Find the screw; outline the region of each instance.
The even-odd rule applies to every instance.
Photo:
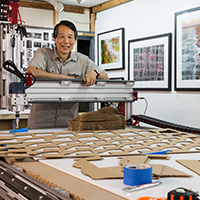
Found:
[[[24,187],[24,188],[25,192],[28,188],[28,186]]]

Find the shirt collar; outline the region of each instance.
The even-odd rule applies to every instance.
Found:
[[[77,60],[77,56],[72,50],[69,57],[65,62],[71,60],[76,61]],[[53,59],[56,60],[54,59],[59,58],[61,60],[56,50],[56,47],[54,47],[53,50]]]
[[[71,60],[72,60],[76,61],[77,59],[77,54],[75,54],[72,50],[70,56]]]
[[[59,55],[57,54],[56,47],[54,47],[53,50],[53,59],[56,60],[54,59],[59,58]]]

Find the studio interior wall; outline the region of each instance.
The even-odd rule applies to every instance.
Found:
[[[52,28],[54,27],[53,22],[53,11],[51,10],[38,9],[32,8],[20,7],[19,9],[21,16],[22,20],[24,20],[27,24],[29,26],[43,27],[48,28]],[[76,26],[78,31],[82,31],[89,32],[90,27],[89,22],[90,24],[90,14],[89,9],[85,9],[84,12],[84,14],[79,14],[75,13],[63,12],[58,13],[58,21],[64,20],[68,20],[73,22]]]
[[[179,0],[135,0],[113,8],[97,13],[97,19],[95,25],[95,50],[97,56],[97,35],[100,33],[124,27],[125,29],[125,70],[107,71],[110,77],[123,77],[128,80],[128,40],[131,40],[151,36],[167,33],[172,33],[172,75],[171,73],[172,81],[172,90],[168,92],[163,92],[161,91],[157,92],[139,91],[139,97],[145,97],[148,102],[148,107],[146,115],[171,122],[184,125],[200,128],[200,91],[196,92],[178,92],[174,90],[174,13],[200,6],[199,0],[189,0],[185,1]],[[145,107],[145,101],[139,100],[133,104],[132,114],[143,114]]]

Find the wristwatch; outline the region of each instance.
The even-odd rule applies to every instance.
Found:
[[[94,70],[97,74],[96,78],[98,78],[100,75],[100,73],[96,70]]]

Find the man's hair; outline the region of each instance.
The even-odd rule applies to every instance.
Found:
[[[77,39],[77,35],[78,35],[76,27],[72,22],[65,20],[61,21],[60,20],[60,24],[59,22],[54,28],[53,35],[54,38],[57,38],[58,33],[58,29],[60,25],[64,25],[71,29],[71,30],[75,32],[74,33],[75,41]]]

